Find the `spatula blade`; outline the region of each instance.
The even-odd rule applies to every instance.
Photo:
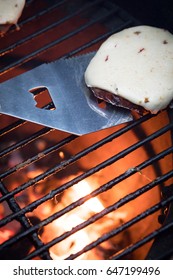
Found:
[[[81,135],[89,133],[127,122],[131,121],[133,118],[130,111],[107,104],[104,108],[100,107],[97,100],[86,86],[84,80],[84,73],[87,66],[95,53],[94,52],[67,59],[60,59],[54,62],[46,64],[43,64],[25,73],[0,84],[0,112],[12,116],[16,117],[39,124],[77,135]],[[49,110],[37,108],[31,93],[32,90],[41,87],[46,87],[56,108],[55,110]]]

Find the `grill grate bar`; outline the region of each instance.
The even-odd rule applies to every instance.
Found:
[[[173,227],[173,222],[171,222],[163,226],[157,230],[148,235],[139,241],[132,245],[128,247],[122,252],[116,255],[112,259],[112,260],[116,260],[121,259],[130,253],[131,253],[137,249],[138,248],[142,246],[152,240],[158,236],[159,236],[163,233],[164,233],[170,229],[172,229]],[[169,203],[173,202],[173,197],[170,198],[166,200],[161,202],[165,202],[164,205],[164,206],[168,206],[169,204]],[[167,258],[167,253],[169,253],[165,251],[165,255]],[[163,255],[162,258],[163,260]]]
[[[23,120],[19,120],[11,124],[0,130],[0,137],[3,136],[8,133],[12,131],[25,123],[27,122]]]
[[[134,134],[139,132],[138,142],[113,156],[76,177],[72,180],[56,188],[45,194],[39,199],[22,208],[15,199],[15,195],[64,169],[83,157],[122,135],[143,122],[155,116],[149,114],[126,125],[121,129],[78,153],[66,160],[59,162],[52,168],[47,166],[48,170],[10,191],[5,187],[4,182],[0,182],[0,202],[6,201],[12,213],[5,217],[0,222],[0,227],[14,220],[20,223],[23,229],[14,236],[0,245],[0,250],[3,254],[3,249],[8,249],[12,245],[24,238],[28,239],[34,247],[32,252],[23,259],[31,259],[35,257],[39,257],[43,259],[51,259],[49,252],[49,248],[97,221],[106,215],[125,205],[155,187],[159,187],[162,193],[162,188],[161,184],[165,182],[173,176],[173,171],[160,175],[161,171],[160,166],[158,161],[173,152],[173,147],[168,148],[156,155],[148,153],[149,158],[138,165],[127,170],[118,176],[100,186],[89,194],[73,202],[59,211],[40,221],[36,224],[29,219],[26,214],[32,211],[45,202],[54,198],[75,184],[88,177],[105,168],[146,144],[146,152],[150,151],[151,141],[164,134],[170,129],[173,134],[173,124],[170,117],[170,124],[146,137],[135,128]],[[42,59],[42,55],[47,56],[47,52],[56,47],[59,52],[57,52],[58,58],[62,58],[66,59],[79,53],[95,45],[114,33],[131,25],[138,24],[136,20],[129,16],[113,3],[113,1],[96,0],[94,1],[85,1],[90,4],[85,7],[77,0],[75,4],[61,19],[54,19],[57,21],[44,27],[40,27],[40,29],[24,38],[20,37],[18,41],[9,45],[0,51],[0,57],[7,55],[7,59],[1,58],[4,65],[0,72],[0,76],[17,67],[22,66],[22,71],[26,71],[25,66],[30,66],[30,61],[36,64],[50,60]],[[47,243],[42,242],[39,232],[40,229],[74,209],[80,206],[88,200],[114,187],[119,183],[136,173],[142,174],[141,170],[153,164],[155,163],[155,169],[157,178],[147,184],[125,196],[121,199],[88,219],[70,230],[58,236]],[[173,194],[163,196],[161,201],[129,221],[103,235],[79,251],[65,258],[71,260],[96,247],[103,242],[120,233],[127,230],[133,225],[161,209],[163,210],[173,202]],[[105,9],[102,15],[93,13],[91,17],[86,17],[84,23],[73,31],[69,31],[64,35],[51,41],[51,36],[49,31],[61,24],[81,14],[81,19],[84,11],[89,12],[88,8],[103,2],[101,8]],[[20,163],[0,174],[0,179],[3,179],[37,161],[42,159],[66,144],[74,140],[78,137],[71,135],[50,147]],[[173,228],[173,222],[166,219],[168,224],[138,240],[135,244],[131,244],[127,247],[113,255],[111,259],[120,259],[126,256],[161,234]],[[51,11],[54,16],[58,6],[63,5],[62,11],[68,1],[60,1],[47,1],[38,1],[43,9],[36,14],[19,22],[19,26],[26,27],[24,25],[38,19],[42,20],[42,17],[47,15],[51,16]],[[75,40],[77,34],[82,31],[87,34],[87,28],[95,27],[95,23],[105,24],[105,28],[110,30],[102,30],[102,34],[96,35],[94,39],[90,41],[88,37],[85,44],[79,41],[78,46],[70,45],[68,53],[65,46],[61,53],[61,48],[69,39]],[[45,128],[20,141],[0,152],[0,156],[4,157],[17,149],[19,149],[53,130],[52,128]],[[21,57],[20,55],[15,58],[15,53],[8,59],[8,54],[13,51],[19,52],[19,47],[26,46],[34,43],[37,38],[43,34],[49,38],[49,43],[42,42],[42,47],[38,49],[37,43],[34,51],[29,48],[30,53]],[[19,120],[0,130],[0,136],[6,135],[27,122],[23,120]],[[116,13],[118,20],[118,24],[111,25],[111,16]],[[52,104],[48,103],[44,108],[51,108]],[[13,28],[9,30],[9,34],[16,30]],[[35,58],[40,56],[40,62]],[[28,3],[33,1],[29,0]]]
[[[173,123],[166,126],[154,133],[150,135],[141,141],[139,141],[121,152],[105,161],[98,165],[93,168],[89,169],[88,171],[72,180],[68,183],[60,187],[59,186],[57,190],[54,190],[43,198],[41,199],[42,203],[49,199],[53,198],[53,196],[58,194],[65,190],[66,189],[77,183],[81,180],[86,178],[91,175],[99,171],[107,166],[124,157],[131,152],[142,146],[146,143],[147,143],[163,134],[173,127]],[[37,176],[33,179],[23,184],[9,193],[1,197],[0,198],[0,202],[1,202],[11,197],[29,187],[34,185],[40,181],[52,175],[66,167],[68,165],[74,162],[78,159],[87,154],[88,150],[96,146],[94,145],[90,147],[77,154],[66,161],[63,161],[63,162],[48,170],[40,175]],[[35,207],[38,203],[39,206],[39,201],[38,199],[35,203]]]
[[[8,71],[20,66],[40,55],[44,53],[51,48],[57,45],[61,42],[68,39],[89,27],[96,23],[102,22],[102,21],[107,19],[105,18],[108,18],[118,11],[118,10],[117,6],[114,5],[108,12],[106,15],[102,15],[96,18],[91,20],[85,24],[82,25],[71,32],[63,36],[62,36],[56,40],[55,40],[44,46],[39,48],[38,50],[34,51],[30,54],[26,55],[18,60],[13,62],[6,66],[2,67],[1,71],[0,72],[0,76]],[[123,23],[123,26],[119,25],[119,28],[121,28],[125,25]],[[127,21],[128,25],[129,23],[129,18]],[[106,31],[106,35],[108,34]]]
[[[113,29],[115,30],[108,31],[104,34],[99,36],[92,40],[87,43],[86,43],[82,46],[81,46],[78,48],[69,52],[61,58],[67,58],[71,57],[88,48],[92,46],[93,45],[94,45],[100,41],[104,40],[105,39],[110,36],[116,32],[117,32],[129,26],[130,26],[130,23],[131,25],[133,21],[132,20],[128,20],[128,21],[122,24],[115,28]]]
[[[66,144],[71,142],[73,140],[79,136],[71,135],[70,136],[62,140],[56,144],[52,146],[51,147],[46,149],[40,153],[21,163],[20,163],[13,167],[7,170],[3,173],[0,174],[0,179],[3,179],[8,176],[12,174],[17,171],[18,171],[35,162],[43,158],[53,152],[57,150]]]
[[[15,144],[5,149],[0,152],[0,157],[6,156],[8,154],[14,151],[15,150],[20,148],[30,143],[40,137],[44,135],[53,130],[52,128],[44,127],[44,128],[35,133],[29,137],[26,137],[28,138],[22,140]]]
[[[15,129],[26,123],[27,123],[27,121],[20,119],[19,120],[2,129],[0,131],[0,137],[5,135],[5,134],[9,133]],[[53,102],[51,102],[42,107],[42,109],[48,109],[50,110],[54,108]]]
[[[26,24],[31,22],[40,17],[45,15],[49,13],[56,8],[58,8],[58,7],[66,2],[66,0],[63,0],[51,6],[46,8],[47,9],[44,9],[36,14],[34,14],[34,15],[19,22],[17,25],[19,28],[20,29]],[[0,56],[11,51],[10,48],[14,47],[12,44],[10,47],[4,48],[4,49],[0,51]],[[10,28],[10,32],[12,32],[16,30],[16,28],[17,27],[13,26]],[[31,2],[33,0],[29,1]]]
[[[74,12],[69,15],[66,16],[56,22],[55,22],[44,28],[36,32],[35,32],[28,36],[20,40],[9,46],[5,49],[1,51],[0,52],[0,56],[1,56],[13,51],[14,49],[35,38],[36,38],[41,35],[61,24],[67,21],[73,17],[74,17],[83,12],[94,6],[100,4],[98,3],[103,2],[103,0],[98,0],[86,5]],[[51,10],[46,11],[42,12],[43,15],[49,11]],[[55,6],[59,6],[59,2],[58,5],[56,4]],[[52,11],[52,6],[51,9]],[[62,2],[64,2],[63,0]],[[38,18],[38,15],[37,16]],[[29,20],[30,22],[30,19]]]
[[[98,195],[111,188],[125,179],[126,179],[132,175],[140,171],[144,168],[155,162],[157,160],[159,160],[165,156],[173,152],[173,147],[170,147],[170,148],[149,159],[135,167],[127,171],[109,182],[105,184],[96,190],[87,195],[73,203],[68,206],[62,210],[50,216],[39,224],[31,228],[27,232],[23,233],[17,237],[6,242],[10,242],[9,246],[16,238],[21,238],[26,235],[31,233],[46,225],[77,207],[81,205],[90,198]],[[149,190],[155,186],[155,182],[154,181],[154,185],[150,185],[150,184],[127,196],[119,202],[116,203],[111,206],[106,208],[98,214],[94,215],[90,221],[90,219],[84,223],[80,224],[83,225],[80,229],[86,226],[99,219],[105,215],[115,210],[119,207],[123,205],[133,199],[137,197],[143,193]],[[31,204],[21,210],[23,214],[25,214],[29,211],[33,211],[32,207],[34,204],[34,208],[35,207],[34,203],[31,203]],[[5,225],[6,223],[6,218],[2,220],[1,219],[0,225]],[[171,173],[167,175],[171,177]],[[74,228],[75,232],[77,231],[76,228]],[[164,181],[165,179],[165,177],[163,177]],[[166,176],[166,180],[168,179]],[[162,181],[158,181],[161,183]],[[14,220],[14,216],[13,214],[13,218]],[[9,219],[9,215],[7,218]],[[18,214],[20,214],[19,211]],[[12,214],[11,217],[12,219]]]
[[[70,260],[74,259],[96,247],[100,244],[104,242],[113,237],[119,233],[127,229],[131,226],[135,224],[143,219],[156,212],[164,207],[168,206],[172,201],[173,203],[173,196],[161,201],[137,216],[126,223],[125,223],[119,227],[114,230],[107,233],[103,235],[95,241],[91,243],[85,247],[80,251],[75,254],[70,255],[66,260]],[[134,245],[134,250],[138,249],[140,247],[146,243],[151,240],[158,235],[158,230],[156,230],[150,235],[150,239],[146,238],[144,238],[143,242],[138,242],[131,246],[133,247]],[[131,250],[127,250],[127,252],[125,248],[124,254],[120,254],[119,258],[115,258],[117,259],[132,252]],[[38,250],[42,251],[42,247]],[[170,178],[171,178],[173,174],[172,172]],[[171,222],[171,226],[172,228],[172,224]],[[34,257],[34,253],[33,251],[33,255]],[[30,258],[29,255],[28,258]]]
[[[39,237],[37,233],[33,233],[29,238],[31,239],[33,245],[37,248],[38,248],[44,245],[40,238]],[[7,200],[9,206],[12,211],[16,213],[21,210],[21,209],[18,204],[15,200],[14,198],[9,198],[11,199]],[[27,229],[31,227],[29,220],[23,215],[17,219],[23,227],[23,228],[27,230]],[[1,181],[0,184],[0,190],[2,194],[7,194],[8,192],[2,183]],[[48,252],[44,251],[42,255],[43,258],[47,259],[51,259]]]
[[[109,142],[128,131],[133,127],[135,127],[137,123],[142,123],[145,119],[149,118],[149,115],[147,115],[142,118],[126,126],[121,129],[89,147],[78,153],[69,159],[64,161],[61,163],[41,174],[37,176],[33,179],[23,184],[6,195],[2,197],[0,197],[0,202],[1,202],[13,196],[29,187],[34,185],[40,181],[48,177],[61,170],[67,166],[75,162],[79,159],[91,152],[95,150],[105,144]],[[91,175],[92,175],[121,158],[138,148],[144,144],[158,137],[163,134],[167,131],[172,128],[173,124],[169,124],[155,133],[154,133],[143,140],[136,143],[130,147],[100,164],[89,170],[86,173],[79,176],[72,180],[70,184],[69,185],[68,183],[68,188],[74,184],[78,183],[81,180],[86,178]],[[50,196],[50,195],[46,198],[46,195],[45,198],[46,199],[49,199],[62,191],[67,187],[66,185],[64,185],[56,191],[56,190],[52,191],[51,193],[51,197]]]
[[[65,259],[74,259],[81,255],[82,254],[90,250],[119,233],[123,231],[125,226],[129,227],[134,224],[148,216],[154,213],[163,207],[167,206],[169,203],[173,201],[173,197],[169,197],[169,198],[162,201],[140,214],[128,222],[112,231],[108,232],[108,233],[103,235],[95,241],[86,246],[81,250],[75,254],[71,255],[67,258]],[[69,232],[67,232],[59,237],[56,238],[46,244],[42,247],[28,255],[25,259],[30,259],[38,255],[46,249],[48,249],[57,243],[61,241],[77,231],[80,230],[80,226],[88,222],[89,221],[86,221],[74,228]],[[150,189],[167,180],[173,176],[173,171],[171,171],[161,176],[144,187],[143,186],[142,190],[143,192],[145,187],[147,190]],[[124,199],[124,198],[118,202],[114,204],[114,211],[125,203],[127,203],[127,201],[123,201]],[[100,216],[103,211],[104,213],[107,209],[106,207],[104,210],[99,213],[94,215],[94,217],[98,215]],[[124,197],[129,200],[133,199],[131,194],[126,196],[129,198]],[[95,220],[92,216],[89,220],[90,220],[92,224]],[[134,193],[138,193],[138,195],[142,195],[141,194],[139,190],[138,191]]]

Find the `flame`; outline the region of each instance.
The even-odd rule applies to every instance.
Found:
[[[87,181],[88,180],[84,180],[74,186],[75,198],[79,199],[80,198],[83,196],[87,195],[92,191],[91,187]],[[94,197],[95,198],[91,198],[83,204],[85,205],[84,206],[88,208],[88,212],[89,211],[97,213],[103,210],[104,208],[103,204],[102,204],[98,198]]]
[[[104,206],[98,198],[93,197],[88,200],[82,205],[80,207],[73,210],[59,218],[54,221],[51,225],[51,229],[50,231],[52,235],[58,236],[65,232],[69,231],[76,226],[80,224],[86,220],[94,214],[92,213],[97,213],[103,210]],[[93,227],[85,228],[73,234],[64,240],[57,244],[53,246],[50,250],[50,254],[53,259],[64,259],[71,254],[75,253],[79,251],[84,247],[99,237],[99,232],[96,231],[101,229],[101,226],[97,227],[91,226]],[[63,198],[63,203],[65,201],[67,205],[76,200],[91,193],[92,189],[90,185],[87,180],[83,180],[77,184],[67,191]],[[98,252],[95,248],[95,251],[93,250],[78,257],[78,259],[102,259],[103,252]],[[106,242],[107,249],[111,247],[110,242]],[[62,209],[64,207],[64,203],[62,206]],[[59,209],[61,206],[58,205]]]
[[[87,232],[83,230],[75,233],[67,238],[64,242],[61,242],[57,244],[50,250],[50,254],[53,259],[64,259],[71,254],[80,250],[81,248],[81,243],[83,247],[84,246],[88,244],[90,240],[89,239]],[[70,230],[78,224],[82,223],[84,220],[77,216],[79,215],[71,214],[70,215],[66,215],[63,217],[59,219],[55,220],[54,224],[53,222],[54,229],[57,229],[57,232],[63,231],[68,231]],[[80,259],[82,258],[84,257],[80,257]]]
[[[13,231],[8,229],[3,229],[5,230],[0,231],[0,244],[2,244],[14,235],[14,232]]]

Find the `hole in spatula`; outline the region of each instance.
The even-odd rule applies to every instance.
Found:
[[[98,107],[102,109],[105,109],[107,105],[107,103],[103,100],[101,100],[97,99]]]
[[[55,110],[56,108],[54,103],[52,99],[48,89],[45,87],[36,87],[38,88],[33,88],[28,91],[31,93],[32,93],[33,97],[36,102],[36,105],[34,105],[38,108],[48,110]]]

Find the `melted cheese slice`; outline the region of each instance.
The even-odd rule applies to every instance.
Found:
[[[20,17],[25,4],[25,0],[0,0],[0,24],[16,24],[19,18]]]
[[[102,45],[88,66],[85,73],[85,81],[87,86],[99,88],[120,96],[130,101],[131,102],[141,106],[155,114],[160,110],[168,106],[173,98],[173,35],[167,31],[163,29],[147,26],[138,26],[126,29],[109,37]]]

